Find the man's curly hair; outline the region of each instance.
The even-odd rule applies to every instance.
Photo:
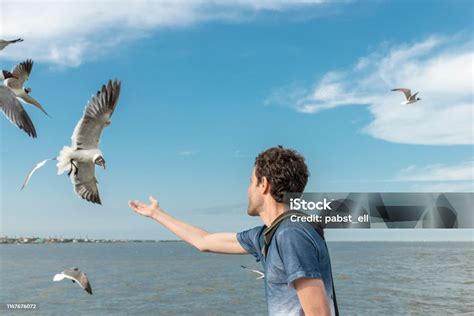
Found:
[[[266,177],[270,184],[270,192],[272,197],[279,203],[283,203],[285,193],[299,193],[303,192],[308,180],[309,174],[307,166],[304,157],[294,150],[280,146],[270,148],[259,154],[255,160],[255,172],[258,184],[264,176]]]

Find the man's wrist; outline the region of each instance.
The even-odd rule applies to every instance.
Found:
[[[157,211],[156,209],[150,217],[151,218],[158,221],[159,218],[161,214],[161,210],[157,209]]]

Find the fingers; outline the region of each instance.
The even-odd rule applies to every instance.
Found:
[[[134,203],[138,208],[142,208],[147,207],[145,206],[147,205],[142,202],[138,200],[135,200]]]
[[[133,210],[137,212],[138,210],[138,205],[135,204],[135,202],[129,201],[128,202],[129,207],[133,209]]]
[[[158,206],[159,205],[157,200],[152,196],[149,196],[149,200],[151,204],[150,206],[138,200],[130,201],[129,199],[128,203],[129,207],[136,211],[136,212],[140,212],[147,208],[148,208],[151,206],[153,208]]]
[[[138,200],[134,200],[136,201],[128,201],[128,205],[135,210],[139,210],[147,206],[142,202]]]
[[[153,204],[158,204],[158,202],[153,196],[149,196],[149,201]]]

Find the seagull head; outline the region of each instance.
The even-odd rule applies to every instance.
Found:
[[[417,97],[416,101],[417,99],[417,101],[422,99]]]
[[[105,164],[105,160],[104,160],[103,156],[100,155],[98,156],[94,159],[94,163],[101,167],[105,170],[106,168]]]
[[[6,70],[2,70],[2,74],[4,79],[13,78],[18,79],[18,76]]]

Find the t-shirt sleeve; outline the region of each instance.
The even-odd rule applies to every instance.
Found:
[[[285,228],[278,232],[277,236],[278,250],[283,263],[287,278],[288,287],[294,287],[294,281],[300,278],[322,278],[319,259],[319,249],[311,236],[301,229],[289,227],[291,228]]]
[[[251,254],[258,259],[256,260],[259,261],[260,257],[259,251],[260,247],[259,242],[259,232],[261,231],[262,227],[263,226],[259,226],[251,229],[240,232],[237,233],[237,239],[242,247],[250,254]]]

